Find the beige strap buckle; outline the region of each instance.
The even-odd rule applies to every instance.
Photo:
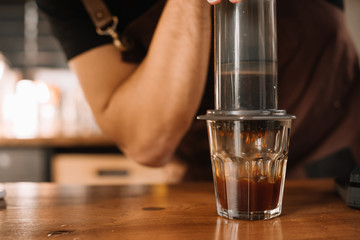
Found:
[[[100,35],[107,35],[112,37],[113,43],[120,51],[124,51],[129,50],[127,44],[125,46],[122,42],[119,37],[119,35],[116,30],[117,25],[119,21],[117,17],[112,15],[106,5],[102,0],[82,0],[83,3],[88,13],[96,28],[96,32]]]
[[[122,43],[119,38],[119,36],[116,30],[116,29],[118,22],[118,18],[115,16],[113,16],[112,19],[112,25],[109,26],[105,29],[103,29],[99,27],[96,28],[96,32],[100,35],[107,35],[111,36],[113,40],[113,44],[121,51],[126,51],[127,49]]]

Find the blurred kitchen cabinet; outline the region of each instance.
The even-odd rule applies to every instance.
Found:
[[[35,138],[27,139],[5,138],[0,137],[0,182],[47,182],[52,181],[51,176],[51,166],[52,158],[58,154],[69,153],[110,153],[119,152],[111,140],[101,135],[95,135],[97,136],[65,137],[61,136],[52,138]]]
[[[171,181],[167,167],[157,168],[153,168],[140,165],[120,154],[58,154],[53,157],[51,165],[52,173],[52,180],[57,183],[68,184],[139,184],[162,183],[167,183]]]
[[[43,149],[39,148],[0,148],[0,182],[22,182],[26,181],[37,182],[41,182],[46,181],[47,176],[46,171],[47,166],[46,161],[46,153]]]

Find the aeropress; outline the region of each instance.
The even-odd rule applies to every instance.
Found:
[[[198,119],[206,120],[207,125],[218,215],[231,219],[256,220],[273,218],[281,214],[283,194],[289,145],[291,123],[294,116],[286,114],[286,110],[278,110],[277,95],[277,61],[276,0],[244,0],[239,3],[234,4],[224,0],[214,7],[215,101],[215,109],[207,111],[206,115],[198,116]]]

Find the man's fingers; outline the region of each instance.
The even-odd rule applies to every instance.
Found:
[[[222,1],[220,0],[207,0],[210,4],[214,5],[219,3]]]
[[[210,4],[215,5],[221,2],[221,0],[207,0]],[[243,0],[228,0],[233,3],[238,3],[242,1]]]

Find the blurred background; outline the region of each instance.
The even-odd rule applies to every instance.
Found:
[[[38,10],[34,1],[30,0],[0,0],[0,182],[40,181],[49,181],[61,183],[83,183],[92,184],[151,183],[172,182],[177,181],[181,174],[169,166],[162,168],[154,169],[141,166],[124,157],[111,140],[102,135],[93,118],[91,111],[84,98],[76,77],[67,67],[64,55],[59,45],[52,35],[47,21]],[[345,19],[358,51],[360,53],[360,0],[344,0],[345,8]]]

